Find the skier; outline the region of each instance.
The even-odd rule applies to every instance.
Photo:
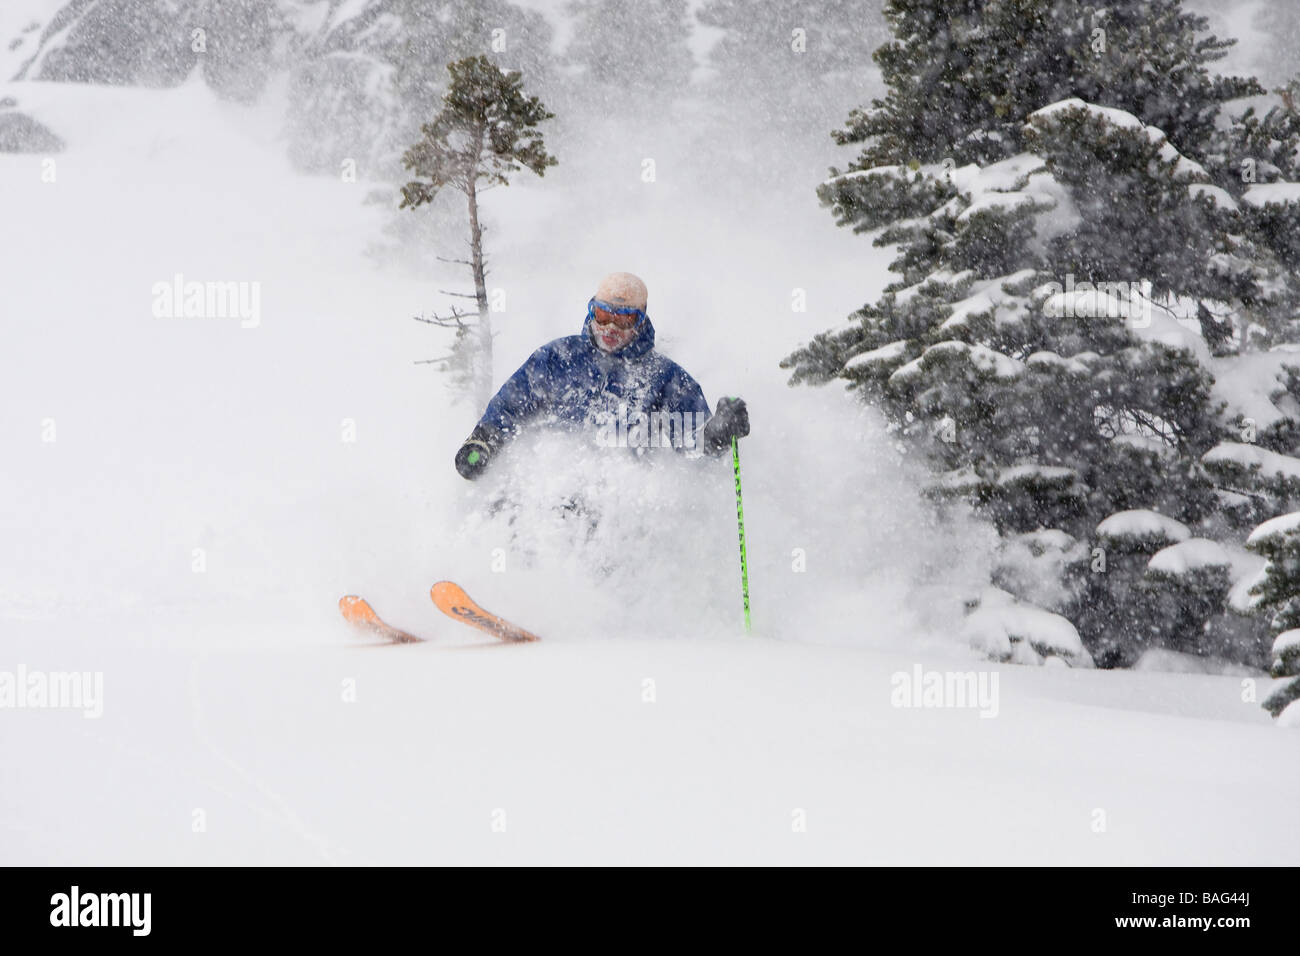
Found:
[[[737,438],[750,434],[746,403],[740,398],[721,398],[711,416],[701,387],[683,368],[654,350],[655,330],[646,311],[647,287],[636,275],[618,271],[603,278],[589,304],[581,333],[554,340],[537,349],[502,386],[455,457],[456,470],[467,480],[479,477],[497,452],[527,425],[538,422],[571,429],[594,430],[599,444],[633,447],[641,454],[645,448],[669,445],[678,451],[696,449],[717,457]]]

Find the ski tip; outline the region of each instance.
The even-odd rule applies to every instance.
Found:
[[[431,595],[436,602],[440,596],[446,596],[465,595],[463,588],[451,581],[443,580],[434,583],[429,590]]]
[[[378,620],[377,616],[366,600],[356,595],[345,595],[339,599],[338,606],[344,618],[353,623],[373,623]]]
[[[352,625],[364,631],[378,635],[389,642],[402,644],[423,642],[423,638],[391,626],[381,619],[365,599],[355,595],[345,595],[338,602],[341,615]]]
[[[484,610],[456,583],[449,581],[438,581],[430,589],[430,595],[435,605],[446,614],[505,641],[519,643],[540,641],[540,637]]]

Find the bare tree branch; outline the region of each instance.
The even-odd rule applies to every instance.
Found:
[[[443,316],[433,313],[431,319],[422,315],[412,317],[417,321],[446,328],[467,328],[466,324],[460,320],[464,317],[477,315],[477,313],[454,308],[449,315]]]

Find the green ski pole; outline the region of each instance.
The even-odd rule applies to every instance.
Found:
[[[751,631],[750,603],[748,579],[745,535],[738,447],[738,440],[733,435],[732,444],[738,526],[745,628],[747,633]]]

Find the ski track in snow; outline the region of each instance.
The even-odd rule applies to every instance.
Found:
[[[200,668],[206,658],[201,655],[190,664],[188,686],[190,696],[192,725],[196,736],[212,755],[271,804],[271,810],[218,784],[213,787],[231,799],[239,801],[288,829],[308,843],[324,863],[331,864],[341,863],[348,852],[336,846],[328,837],[315,832],[305,825],[279,794],[217,744],[207,725],[199,680]]]

